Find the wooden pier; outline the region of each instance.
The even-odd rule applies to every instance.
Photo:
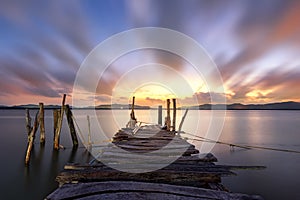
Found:
[[[221,177],[236,175],[231,169],[238,169],[251,168],[246,166],[228,166],[214,164],[218,161],[212,154],[200,155],[198,150],[184,139],[175,131],[170,131],[170,120],[168,117],[167,130],[161,130],[158,126],[152,125],[138,127],[134,129],[130,128],[123,128],[114,135],[112,143],[104,148],[96,161],[91,164],[70,164],[66,165],[64,171],[59,174],[56,179],[59,183],[60,187],[45,198],[50,200],[62,199],[185,199],[241,199],[245,200],[249,199],[263,199],[259,196],[234,193],[229,192],[221,183]],[[162,165],[166,165],[158,170],[142,172],[149,168]],[[172,163],[168,165],[168,158],[176,157]],[[158,152],[154,161],[152,152]],[[140,173],[131,173],[132,170],[136,170]],[[147,156],[151,155],[148,162]],[[129,170],[119,170],[120,168]],[[163,148],[163,151],[157,151]],[[166,159],[166,163],[162,162]],[[260,168],[253,166],[252,168]]]

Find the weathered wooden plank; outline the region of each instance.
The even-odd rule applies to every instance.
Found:
[[[167,184],[156,184],[144,182],[124,181],[107,181],[105,182],[86,183],[70,184],[66,184],[61,187],[57,190],[50,194],[46,199],[50,200],[73,199],[119,199],[124,200],[131,199],[135,200],[140,199],[181,199],[185,200],[204,199],[211,199],[234,200],[262,200],[260,196],[225,192],[226,191],[219,191],[208,189],[191,187],[187,186],[178,186]]]
[[[237,175],[226,168],[221,166],[215,165],[190,165],[174,164],[170,164],[160,169],[160,171],[169,171],[174,172],[172,171],[185,172],[183,171],[189,172],[213,174],[216,174],[222,176],[228,176]],[[118,168],[120,164],[112,164],[108,167],[109,166],[98,164],[93,166],[89,165],[66,165],[65,168],[67,170],[71,170],[67,172],[72,172],[72,169],[78,171],[73,173],[82,173],[79,171],[85,170],[85,171],[89,170],[90,172],[95,171],[115,170],[111,168],[109,168],[111,167],[115,167]],[[142,169],[155,168],[159,169],[162,165],[163,164],[158,164],[144,163],[146,164],[138,163],[131,163],[133,164],[127,163],[129,164],[122,164],[122,168],[125,169]]]
[[[83,182],[107,181],[111,180],[144,181],[156,183],[168,183],[173,184],[184,185],[203,186],[203,183],[219,182],[221,181],[220,174],[222,173],[200,172],[194,171],[160,170],[144,173],[129,173],[111,169],[106,170],[102,169],[103,170],[87,170],[72,172],[63,172],[57,176],[56,180],[61,184],[69,183],[74,181]]]

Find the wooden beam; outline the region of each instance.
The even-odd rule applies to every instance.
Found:
[[[31,152],[33,145],[35,137],[36,132],[38,128],[39,124],[38,116],[39,112],[37,112],[35,118],[34,124],[32,129],[28,138],[27,151],[26,150],[25,164],[28,165],[29,163]]]
[[[184,121],[188,112],[188,109],[186,109],[181,121],[179,127],[178,132],[181,132]]]
[[[59,148],[59,142],[61,129],[62,125],[64,110],[65,101],[66,97],[66,94],[64,94],[63,97],[62,104],[60,112],[60,115],[58,119],[55,135],[54,142],[54,149],[58,150]]]
[[[170,113],[170,99],[167,99],[167,114],[166,121],[167,129],[165,130],[170,131],[171,122]]]
[[[176,99],[172,99],[173,103],[173,120],[172,127],[172,131],[176,131],[176,108],[177,110],[176,105]]]
[[[53,112],[53,132],[54,130],[53,134],[54,132],[53,137],[53,142],[55,138],[55,136],[57,125],[58,119],[60,115],[60,109],[54,109]]]
[[[69,128],[71,137],[72,138],[73,146],[74,147],[78,147],[78,139],[77,137],[75,128],[73,120],[73,115],[71,110],[68,104],[65,107],[65,113],[66,115]]]
[[[159,105],[158,108],[158,124],[161,125],[162,125],[162,105]]]
[[[131,113],[130,116],[132,120],[136,120],[136,119],[134,111],[135,100],[135,96],[133,96],[132,101],[131,109]]]
[[[31,124],[31,118],[30,114],[29,109],[26,109],[26,127],[28,138],[30,134],[32,129]]]
[[[91,141],[91,136],[90,123],[90,119],[89,115],[87,115],[88,129],[88,146],[91,146],[92,142]]]
[[[39,103],[39,117],[40,133],[40,142],[41,144],[45,144],[45,130],[44,115],[44,105],[43,103]]]

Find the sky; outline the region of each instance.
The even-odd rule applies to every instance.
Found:
[[[190,78],[193,89],[193,97],[198,99],[199,103],[209,103],[212,96],[225,96],[228,103],[262,103],[292,101],[300,101],[300,1],[286,0],[252,0],[230,1],[212,0],[208,1],[194,0],[181,1],[173,0],[129,0],[125,1],[107,0],[98,1],[94,0],[73,0],[65,1],[57,0],[41,1],[3,0],[0,4],[0,105],[11,105],[43,102],[47,104],[60,104],[63,92],[68,94],[67,101],[71,102],[74,80],[81,64],[87,56],[97,45],[113,35],[133,28],[146,27],[162,27],[181,32],[192,38],[200,44],[216,64],[223,80],[225,90],[222,94],[215,91],[209,91],[201,86],[201,81],[188,72],[189,67],[182,59],[167,52],[151,51],[145,51],[130,54],[112,64],[99,84],[99,88],[106,88],[97,90],[96,104],[105,104],[111,102],[114,91],[126,69],[125,65],[142,57],[166,65]],[[164,88],[160,88],[156,85],[152,87],[148,86],[136,88],[136,92],[143,104],[152,104],[161,100],[162,96],[154,93],[166,92]],[[119,100],[127,101],[132,94],[119,95]],[[182,97],[183,101],[188,102],[188,97]]]

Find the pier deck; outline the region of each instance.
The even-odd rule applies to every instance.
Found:
[[[236,175],[230,170],[235,169],[253,168],[256,169],[262,167],[256,166],[249,167],[245,166],[228,166],[214,164],[218,160],[211,154],[201,156],[195,146],[191,144],[174,132],[159,129],[154,126],[143,126],[134,134],[132,129],[123,129],[116,133],[111,144],[101,149],[101,153],[99,157],[100,162],[82,165],[76,164],[70,164],[66,165],[64,171],[59,174],[56,179],[59,183],[60,187],[45,198],[48,199],[144,199],[244,199],[262,199],[260,196],[234,193],[228,192],[226,188],[221,184],[221,177]]]

